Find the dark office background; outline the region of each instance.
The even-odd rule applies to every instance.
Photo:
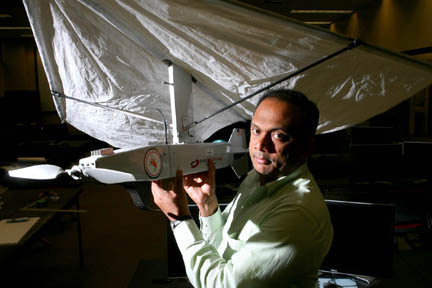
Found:
[[[432,126],[430,110],[432,89],[428,87],[384,113],[354,127],[332,133],[317,136],[317,147],[309,162],[310,168],[316,177],[326,199],[357,201],[392,204],[396,209],[396,221],[401,224],[421,224],[423,230],[405,231],[401,228],[397,231],[401,237],[395,249],[419,249],[430,250],[431,192]],[[46,268],[59,275],[58,279],[72,278],[71,286],[91,286],[126,287],[133,277],[139,263],[144,259],[167,259],[167,237],[166,220],[159,212],[138,210],[133,204],[126,190],[120,185],[105,185],[93,183],[85,185],[80,199],[82,208],[90,211],[82,215],[82,225],[86,268],[77,268],[76,244],[72,217],[66,217],[52,227],[45,237],[50,244],[37,244],[29,250],[31,255],[22,256],[22,263],[34,278],[46,274]],[[19,29],[15,32],[8,29],[0,29],[0,129],[1,133],[0,160],[3,166],[16,162],[19,157],[44,157],[48,163],[69,168],[92,150],[109,146],[82,133],[66,123],[61,123],[52,102],[47,81],[34,40],[29,29]],[[422,60],[432,62],[432,6],[429,0],[371,1],[358,1],[355,14],[332,19],[332,24],[317,24],[324,28],[398,52],[405,53]],[[19,0],[0,5],[0,11],[15,15],[16,19],[0,18],[0,27],[29,27]],[[219,187],[219,196],[228,201],[234,194],[238,181],[228,169],[218,171]],[[289,10],[282,1],[256,1],[244,1],[262,8],[282,13]],[[229,135],[230,128],[220,130],[213,138],[222,138]],[[339,1],[327,1],[336,5]]]

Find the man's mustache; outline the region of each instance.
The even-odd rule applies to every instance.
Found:
[[[264,159],[271,162],[272,160],[267,153],[263,152],[256,152],[252,154],[255,158],[259,158]]]

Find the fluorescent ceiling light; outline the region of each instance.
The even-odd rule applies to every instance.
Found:
[[[0,30],[31,30],[31,27],[0,27]]]
[[[354,10],[291,10],[290,13],[295,14],[295,13],[300,14],[350,14],[354,12]]]
[[[307,21],[303,23],[306,23],[304,24],[319,25],[329,25],[333,23],[329,21]]]

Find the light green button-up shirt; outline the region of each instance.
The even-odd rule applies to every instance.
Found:
[[[290,174],[259,187],[259,176],[253,169],[240,186],[236,196],[223,212],[219,211],[208,217],[200,218],[201,231],[193,220],[184,221],[173,231],[185,264],[187,275],[194,287],[311,287],[316,287],[318,270],[331,245],[333,231],[328,210],[318,186],[305,164]]]

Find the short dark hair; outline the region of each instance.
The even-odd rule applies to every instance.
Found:
[[[300,125],[298,133],[301,134],[297,136],[306,137],[315,135],[319,119],[319,111],[315,103],[311,101],[302,93],[298,91],[290,89],[278,89],[276,90],[271,90],[261,96],[257,103],[256,108],[266,99],[272,98],[291,104],[297,108],[301,118]]]

